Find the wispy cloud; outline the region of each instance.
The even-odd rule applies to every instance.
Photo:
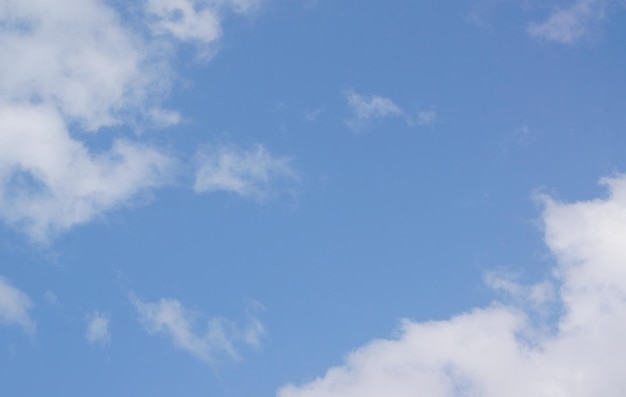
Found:
[[[524,124],[514,129],[510,132],[504,135],[500,143],[500,155],[507,156],[516,151],[526,149],[532,146],[541,137],[541,131]]]
[[[44,298],[48,304],[53,305],[57,305],[59,302],[58,298],[55,293],[49,290],[44,293]]]
[[[346,93],[346,100],[352,112],[352,117],[346,121],[347,125],[354,130],[361,130],[372,122],[385,118],[396,117],[402,117],[404,113],[402,109],[395,104],[391,99],[376,95],[361,95],[351,90]]]
[[[529,25],[528,31],[531,36],[539,39],[566,44],[572,44],[589,34],[590,30],[597,24],[605,18],[605,13],[608,2],[605,0],[576,0],[570,7],[559,9],[553,13],[542,23],[533,23]]]
[[[352,114],[350,118],[346,121],[346,125],[353,130],[358,132],[383,119],[390,118],[403,118],[408,126],[422,126],[431,125],[435,122],[437,115],[435,109],[420,110],[414,115],[408,113],[389,98],[372,94],[366,95],[357,94],[354,90],[348,90],[345,94],[347,102]]]
[[[304,115],[305,119],[309,121],[315,121],[320,115],[326,111],[326,107],[324,106],[320,106],[305,112]]]
[[[300,386],[288,385],[279,390],[278,397],[371,397],[384,395],[405,396],[425,395],[434,397],[479,395],[485,397],[516,396],[619,396],[626,387],[622,369],[626,364],[624,335],[626,331],[626,247],[623,238],[626,228],[626,175],[603,180],[610,192],[609,198],[568,204],[543,196],[544,209],[545,241],[556,259],[555,278],[529,286],[520,285],[511,275],[493,274],[486,277],[490,286],[516,297],[513,304],[494,303],[443,321],[419,322],[404,320],[397,339],[373,341],[350,354],[343,365],[331,369],[322,377]],[[546,308],[546,303],[551,310],[551,316],[536,316],[537,307]]]
[[[29,297],[23,292],[9,283],[10,282],[0,275],[0,325],[16,325],[22,327],[27,333],[33,333],[36,328],[36,324],[31,318],[29,312],[32,308],[33,304]]]
[[[287,157],[273,156],[263,145],[257,144],[247,148],[230,145],[206,146],[196,154],[197,173],[194,188],[196,192],[200,193],[222,191],[234,193],[244,197],[260,201],[266,200],[285,186],[290,186],[299,179],[297,174],[291,166],[291,159]]]
[[[242,344],[259,348],[261,339],[265,332],[263,325],[256,316],[257,306],[250,313],[249,323],[247,327],[241,328],[231,320],[224,318],[208,318],[199,312],[185,308],[177,299],[161,299],[155,303],[145,302],[131,294],[131,300],[138,312],[140,321],[146,331],[150,334],[164,334],[170,337],[175,346],[201,360],[213,365],[217,364],[221,359],[226,358],[233,360],[240,360],[238,346]],[[198,327],[198,322],[205,325]]]
[[[85,337],[88,342],[92,344],[99,344],[103,346],[108,345],[111,340],[111,336],[109,328],[110,318],[106,315],[97,311],[95,311],[87,316],[88,323],[86,332]]]
[[[149,21],[149,25],[153,33],[158,36],[168,35],[180,41],[195,43],[201,46],[199,54],[201,58],[209,59],[214,53],[214,49],[209,46],[215,46],[219,41],[222,35],[222,20],[225,13],[229,11],[238,14],[250,14],[259,8],[263,0],[221,0],[209,1],[187,0],[146,0],[145,5],[145,11]]]
[[[415,116],[412,117],[407,115],[407,123],[412,126],[415,125],[424,127],[425,126],[431,126],[436,122],[437,118],[437,111],[433,108],[429,108],[431,109],[421,110],[416,112]]]

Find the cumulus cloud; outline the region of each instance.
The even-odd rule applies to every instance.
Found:
[[[534,23],[529,25],[528,31],[531,36],[540,39],[566,44],[572,44],[587,35],[594,26],[604,18],[607,4],[607,0],[578,0],[568,8],[563,8],[559,9],[553,13],[542,23]]]
[[[122,139],[116,140],[111,149],[101,153],[92,153],[79,141],[71,138],[63,118],[53,106],[43,105],[0,105],[0,219],[24,231],[36,241],[45,242],[51,237],[76,225],[89,221],[99,214],[126,202],[147,189],[159,186],[166,181],[173,166],[173,160],[158,150]]]
[[[443,321],[419,322],[404,320],[396,339],[373,341],[348,355],[344,365],[330,369],[324,376],[303,385],[286,385],[277,392],[279,397],[423,396],[442,397],[479,396],[483,397],[518,396],[557,397],[622,396],[626,387],[623,371],[626,361],[623,352],[626,348],[626,279],[626,175],[602,180],[610,192],[607,198],[570,203],[560,202],[548,197],[542,197],[544,208],[545,241],[555,258],[555,279],[529,287],[520,286],[511,276],[488,276],[491,286],[524,298],[516,304],[494,303]],[[535,317],[535,305],[526,302],[553,300],[552,317]],[[556,291],[547,284],[558,285]]]
[[[95,344],[106,345],[110,343],[111,337],[109,329],[110,318],[107,316],[97,311],[95,311],[87,316],[88,322],[87,329],[85,335],[86,340],[91,344]]]
[[[170,182],[176,170],[177,160],[163,149],[145,144],[137,135],[114,139],[109,147],[92,147],[85,139],[85,133],[101,132],[107,127],[155,128],[177,124],[181,118],[178,112],[162,108],[162,101],[167,96],[174,75],[169,64],[171,53],[164,50],[163,33],[180,40],[212,43],[219,40],[221,15],[227,11],[238,14],[248,14],[257,9],[261,0],[144,0],[139,9],[147,17],[131,23],[104,0],[66,0],[59,2],[32,0],[0,0],[0,54],[5,61],[0,62],[0,220],[26,233],[32,240],[45,243],[76,225],[91,221],[112,210],[137,201],[151,191]],[[154,36],[149,36],[139,24],[148,21]]]
[[[206,146],[196,154],[196,162],[197,168],[194,189],[198,193],[221,191],[231,192],[247,198],[262,201],[272,196],[281,186],[288,185],[298,181],[298,176],[290,164],[291,158],[272,155],[264,146],[257,144],[249,148],[240,147],[229,145]]]
[[[371,94],[369,95],[361,95],[352,90],[348,90],[345,95],[347,102],[352,114],[350,118],[346,121],[346,125],[355,131],[360,131],[374,123],[383,119],[390,118],[404,118],[405,122],[410,126],[424,126],[431,125],[435,122],[437,115],[434,109],[419,110],[415,115],[410,114],[406,112],[389,98]]]
[[[128,139],[116,139],[109,149],[90,150],[76,132],[96,132],[103,128],[133,122],[136,117],[156,120],[157,125],[177,121],[174,113],[160,109],[157,100],[167,87],[168,71],[153,59],[146,42],[124,25],[117,13],[104,2],[97,0],[68,0],[61,2],[45,2],[33,0],[16,1],[2,0],[0,4],[0,52],[6,61],[0,63],[0,219],[28,234],[33,240],[44,242],[75,225],[90,221],[100,214],[126,203],[139,194],[167,182],[175,161],[162,151]]]
[[[202,313],[186,308],[177,299],[161,299],[155,303],[145,302],[131,294],[131,300],[138,312],[140,322],[148,334],[164,334],[170,337],[175,346],[201,360],[213,365],[223,358],[234,360],[241,360],[237,347],[242,344],[254,347],[258,347],[265,330],[261,322],[256,316],[256,309],[250,312],[249,325],[243,329],[231,320],[224,318],[207,318]],[[202,328],[197,326],[198,322],[205,324]]]
[[[30,333],[34,332],[36,327],[35,323],[31,318],[29,312],[33,305],[29,297],[23,292],[9,283],[10,282],[0,275],[0,325],[16,325],[22,327],[26,332]]]
[[[0,51],[3,59],[11,61],[0,62],[0,101],[7,103],[51,103],[68,119],[79,122],[83,129],[94,131],[101,127],[122,123],[124,114],[133,109],[156,106],[151,100],[154,89],[159,89],[163,76],[163,70],[151,61],[147,55],[147,45],[140,37],[124,26],[115,11],[99,0],[66,0],[62,2],[51,2],[32,0],[17,1],[1,0],[0,5]]]

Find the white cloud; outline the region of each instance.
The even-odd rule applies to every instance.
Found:
[[[0,52],[6,61],[0,62],[0,101],[13,104],[42,103],[54,104],[65,117],[80,123],[83,128],[94,131],[103,126],[108,126],[122,123],[124,115],[132,109],[152,108],[159,105],[151,102],[155,91],[166,89],[160,83],[169,79],[160,63],[151,63],[147,44],[129,29],[124,27],[117,14],[100,0],[66,0],[62,2],[51,2],[32,0],[11,1],[1,0],[0,5],[0,22],[3,26],[0,35]]]
[[[168,126],[179,123],[182,117],[175,111],[163,109],[161,103],[169,91],[173,76],[168,57],[172,54],[161,37],[146,37],[139,17],[131,25],[105,0],[66,0],[59,2],[32,0],[0,0],[0,52],[4,61],[0,62],[0,219],[24,232],[34,240],[45,243],[57,235],[146,195],[150,191],[171,181],[177,161],[164,150],[137,142],[138,138],[114,140],[110,148],[94,150],[84,139],[84,132],[101,132],[105,127],[128,126],[138,129]],[[219,40],[221,14],[228,11],[238,14],[249,14],[258,8],[261,0],[144,0],[140,8],[156,33],[168,33],[183,41],[194,40],[207,43]]]
[[[555,289],[553,284],[546,280],[535,284],[529,285],[523,284],[518,281],[519,275],[514,273],[499,271],[492,271],[486,273],[484,278],[485,284],[494,290],[503,293],[518,304],[526,306],[531,306],[537,309],[549,304],[554,303],[555,295]]]
[[[436,121],[437,115],[436,111],[432,108],[418,111],[413,115],[406,112],[389,98],[376,95],[361,95],[352,90],[348,90],[345,95],[348,105],[353,115],[346,121],[346,125],[357,132],[380,120],[388,118],[403,118],[408,126],[427,126],[432,125]]]
[[[248,148],[244,148],[226,145],[208,146],[197,153],[196,158],[197,169],[194,189],[197,193],[220,191],[232,192],[244,197],[262,201],[272,196],[280,184],[288,184],[298,181],[297,174],[290,165],[290,158],[273,156],[264,146],[258,144]]]
[[[155,18],[151,26],[157,34],[168,33],[182,41],[200,41],[205,43],[209,43],[217,40],[221,35],[221,28],[219,18],[214,10],[207,8],[198,8],[193,1],[185,0],[147,0],[146,5],[146,11]]]
[[[105,127],[145,120],[152,125],[164,125],[177,122],[176,113],[159,108],[159,99],[166,93],[171,75],[162,58],[152,52],[152,46],[123,24],[118,14],[101,0],[67,0],[62,2],[0,0],[0,51],[5,61],[0,62],[0,218],[28,234],[33,240],[44,242],[75,225],[89,221],[101,214],[124,204],[139,194],[168,182],[174,161],[163,151],[123,139],[116,139],[109,150],[91,151],[76,132],[95,132]]]
[[[226,8],[240,14],[245,14],[257,9],[261,2],[260,0],[215,0],[209,1],[187,0],[146,0],[145,5],[146,12],[151,18],[151,27],[156,34],[169,34],[181,41],[198,42],[205,44],[216,42],[222,36],[221,15]]]
[[[345,123],[351,128],[355,130],[360,130],[376,120],[392,117],[400,117],[404,115],[404,111],[399,107],[390,99],[385,97],[374,95],[361,95],[351,90],[346,93],[346,99],[352,112],[352,117]]]
[[[240,356],[237,350],[239,343],[255,347],[259,347],[261,338],[265,333],[265,329],[254,313],[250,313],[250,324],[243,330],[229,319],[221,318],[206,318],[200,313],[186,308],[176,299],[161,299],[156,303],[145,302],[131,294],[131,300],[139,314],[139,320],[148,334],[164,334],[169,336],[176,347],[188,353],[201,360],[213,365],[224,357],[234,360],[239,360]],[[198,322],[205,322],[205,327],[197,327]]]
[[[24,231],[36,241],[43,242],[75,225],[87,222],[101,213],[119,206],[148,189],[159,186],[166,182],[173,167],[173,160],[158,150],[122,139],[116,140],[110,150],[100,153],[90,153],[82,143],[71,138],[61,115],[52,106],[40,105],[0,106],[0,187],[0,218]]]
[[[572,44],[587,35],[594,26],[605,17],[606,0],[578,0],[568,8],[558,9],[543,22],[538,24],[532,23],[528,28],[529,34],[535,38],[567,44]]]
[[[110,318],[107,316],[97,311],[96,311],[88,315],[88,324],[85,336],[88,342],[92,344],[97,343],[104,346],[110,343],[111,337],[109,329]]]
[[[5,325],[14,325],[21,326],[26,332],[31,333],[35,331],[36,325],[29,315],[29,311],[33,305],[29,297],[23,292],[10,284],[4,277],[0,276],[0,324]]]
[[[522,287],[509,278],[491,277],[490,284],[498,289],[539,301],[556,300],[552,307],[555,320],[535,315],[535,306],[525,299],[513,306],[496,303],[484,308],[479,308],[445,321],[417,322],[404,320],[397,339],[374,341],[349,354],[344,365],[331,369],[322,377],[300,386],[288,385],[278,391],[278,397],[329,397],[412,396],[451,397],[470,396],[493,397],[555,397],[622,396],[626,387],[623,369],[626,365],[626,339],[626,267],[626,175],[603,180],[610,192],[608,198],[567,204],[544,196],[545,241],[556,259],[554,273],[560,288],[553,296],[545,282],[533,287]]]

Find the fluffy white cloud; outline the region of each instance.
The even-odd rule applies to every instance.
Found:
[[[205,192],[222,191],[235,193],[244,197],[262,201],[270,197],[281,183],[292,183],[298,180],[297,174],[290,165],[290,158],[273,156],[264,146],[258,144],[248,148],[243,148],[229,145],[209,146],[198,152],[196,156],[197,171],[194,189],[199,193]]]
[[[109,329],[110,318],[107,316],[97,311],[96,311],[87,316],[88,322],[87,329],[85,335],[88,342],[93,344],[97,343],[101,345],[106,345],[110,343],[111,337]]]
[[[554,272],[559,289],[556,295],[546,281],[531,287],[522,287],[509,277],[489,276],[489,283],[496,288],[524,298],[516,306],[497,303],[465,313],[446,321],[420,322],[404,321],[397,339],[374,341],[349,354],[344,365],[331,369],[322,377],[301,386],[287,385],[278,391],[278,397],[326,397],[413,396],[550,397],[622,396],[626,387],[623,369],[626,365],[626,339],[626,266],[626,175],[603,180],[610,192],[608,198],[567,204],[544,197],[545,241],[557,260]],[[537,316],[535,302],[544,302],[555,299],[552,308],[553,321],[549,316]]]
[[[5,61],[0,62],[0,218],[25,232],[34,240],[45,242],[58,233],[90,220],[102,213],[124,204],[143,192],[168,182],[174,160],[160,150],[124,139],[115,140],[110,149],[90,150],[77,132],[95,132],[105,127],[145,120],[151,125],[177,123],[177,114],[159,108],[158,99],[166,92],[170,76],[164,61],[151,53],[151,46],[123,24],[115,10],[101,0],[66,0],[59,2],[31,0],[0,0],[0,53]]]
[[[547,20],[538,24],[532,24],[527,28],[530,35],[539,39],[547,40],[567,44],[571,44],[588,34],[593,25],[604,19],[607,0],[578,0],[568,8],[559,9],[549,16]]]
[[[241,359],[237,350],[237,344],[243,344],[255,347],[259,347],[261,338],[265,333],[265,329],[254,313],[250,313],[250,324],[243,330],[230,320],[223,318],[207,318],[201,313],[186,308],[176,299],[161,299],[155,303],[144,302],[132,294],[131,300],[138,312],[140,321],[147,332],[151,334],[157,334],[161,333],[169,336],[176,347],[192,355],[201,360],[213,365],[224,357],[234,360]],[[197,325],[200,321],[205,322],[205,326],[198,329]]]
[[[21,105],[0,106],[0,218],[24,231],[36,241],[45,242],[51,237],[75,225],[89,221],[102,212],[116,207],[150,188],[156,187],[167,181],[174,161],[158,150],[122,139],[116,140],[111,149],[101,153],[90,153],[82,143],[71,138],[61,115],[52,105]]]
[[[155,90],[163,90],[162,82],[169,80],[160,64],[150,59],[147,44],[122,24],[117,14],[103,2],[98,0],[68,0],[53,2],[33,0],[0,0],[0,53],[5,61],[0,62],[0,101],[7,103],[53,103],[63,115],[74,121],[78,121],[83,128],[93,131],[103,126],[119,124],[130,110],[149,108],[156,106],[151,100]]]
[[[21,326],[25,331],[30,333],[34,332],[36,327],[35,322],[30,318],[29,311],[33,305],[29,297],[23,292],[10,284],[4,277],[0,276],[0,324],[5,325],[14,325]]]
[[[173,74],[168,64],[170,55],[161,39],[147,36],[139,24],[147,21],[138,18],[131,25],[106,0],[66,0],[53,2],[36,0],[0,0],[0,74],[0,219],[26,233],[34,240],[44,243],[59,234],[146,195],[151,190],[170,182],[178,162],[163,150],[138,142],[138,136],[114,140],[109,148],[94,148],[87,144],[82,133],[103,131],[103,127],[128,126],[133,128],[160,127],[178,123],[181,117],[177,112],[164,109],[159,105],[169,90]],[[261,0],[144,0],[136,10],[146,16],[155,33],[168,33],[183,41],[215,42],[221,35],[220,19],[223,11],[246,14],[258,8]]]

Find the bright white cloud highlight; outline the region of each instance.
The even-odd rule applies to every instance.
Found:
[[[131,294],[131,300],[138,312],[140,321],[146,331],[150,334],[164,334],[170,337],[175,346],[201,360],[213,365],[223,358],[234,360],[241,360],[237,347],[242,344],[254,347],[258,347],[265,330],[262,324],[254,312],[250,313],[250,324],[245,328],[241,328],[231,320],[223,318],[207,318],[202,313],[186,308],[176,299],[161,299],[155,303],[145,302]],[[198,323],[204,324],[199,328]]]
[[[196,158],[197,171],[194,189],[198,193],[221,191],[236,193],[241,196],[259,201],[267,200],[277,191],[298,181],[298,175],[291,166],[291,159],[287,157],[274,156],[263,146],[258,144],[249,148],[245,148],[228,145],[207,146],[197,153]]]
[[[88,315],[88,323],[86,332],[85,336],[87,341],[92,344],[96,344],[105,345],[109,344],[111,339],[111,335],[109,329],[110,318],[107,316],[97,311],[96,311]]]
[[[331,369],[322,377],[301,386],[289,385],[278,390],[278,397],[375,397],[383,396],[406,397],[419,396],[442,397],[478,396],[485,397],[554,397],[623,396],[626,385],[623,369],[626,365],[626,339],[626,243],[626,175],[602,180],[609,190],[608,198],[568,204],[544,197],[545,240],[556,260],[554,271],[559,288],[556,294],[547,281],[530,287],[519,286],[512,277],[488,276],[489,283],[496,288],[523,298],[514,306],[496,303],[484,308],[479,308],[445,321],[419,322],[404,320],[397,339],[374,341],[349,354],[344,365]],[[536,305],[527,302],[546,302],[555,298],[552,314],[558,318],[551,322],[544,316],[537,316]]]
[[[146,43],[124,26],[115,12],[100,0],[67,0],[60,2],[29,0],[14,1],[2,0],[0,4],[0,22],[4,28],[0,31],[0,53],[5,61],[0,63],[0,101],[7,103],[53,103],[65,117],[79,122],[83,128],[93,131],[103,126],[119,124],[130,110],[141,110],[158,105],[150,102],[155,89],[160,90],[161,82],[168,80],[159,65],[150,61]]]
[[[9,283],[9,281],[0,275],[0,325],[16,325],[22,327],[26,332],[30,333],[34,332],[36,327],[35,323],[31,318],[29,312],[33,305],[29,297],[23,292]]]
[[[578,0],[568,8],[560,9],[550,15],[546,21],[538,24],[531,24],[528,29],[529,34],[536,38],[566,44],[571,44],[586,36],[595,24],[604,19],[607,0]]]

